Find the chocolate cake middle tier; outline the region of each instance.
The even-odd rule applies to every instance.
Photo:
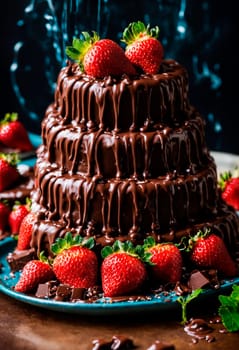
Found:
[[[102,129],[91,131],[88,130],[84,131],[79,127],[71,124],[63,125],[61,118],[49,114],[42,123],[43,129],[43,140],[44,146],[41,151],[45,153],[46,159],[51,163],[55,163],[61,171],[73,174],[80,174],[84,176],[92,176],[96,175],[101,176],[105,179],[114,178],[125,178],[132,177],[141,179],[154,178],[166,175],[172,172],[176,174],[194,174],[208,164],[211,160],[205,141],[205,134],[204,130],[205,124],[204,120],[197,111],[192,111],[187,120],[177,127],[162,126],[159,130],[131,132],[123,132],[117,133],[111,132],[107,132]]]

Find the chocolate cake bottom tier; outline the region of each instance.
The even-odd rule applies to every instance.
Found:
[[[75,227],[80,232],[93,232],[100,236],[114,237],[129,234],[135,236],[150,232],[161,233],[184,227],[217,212],[217,202],[218,198],[216,166],[213,162],[195,175],[163,177],[146,181],[131,179],[124,180],[116,179],[105,181],[100,177],[89,178],[76,175],[64,174],[52,165],[40,159],[35,168],[36,180],[36,190],[32,196],[33,208],[40,220],[57,222],[68,230]]]
[[[75,126],[71,124],[64,125],[60,118],[51,113],[45,118],[42,124],[43,130],[42,134],[44,146],[38,150],[38,153],[44,153],[47,160],[51,163],[56,163],[59,169],[75,174],[78,173],[84,176],[88,176],[101,175],[104,179],[115,178],[126,178],[134,176],[142,179],[153,178],[166,175],[167,173],[174,172],[181,174],[189,173],[194,174],[201,168],[207,165],[210,160],[209,153],[205,143],[205,135],[204,130],[205,122],[199,114],[193,110],[187,115],[187,120],[176,127],[171,127],[163,125],[159,126],[157,130],[153,129],[145,131],[131,132],[111,132],[100,129],[96,129],[92,131],[84,130],[79,126]]]
[[[210,229],[216,234],[222,237],[231,255],[239,261],[239,218],[236,212],[231,208],[222,203],[221,202],[218,206],[216,215],[212,215],[203,221],[197,221],[192,225],[188,225],[178,230],[173,230],[158,234],[154,232],[150,232],[138,234],[127,232],[123,232],[114,236],[109,235],[98,231],[88,229],[80,234],[90,237],[94,237],[96,241],[96,251],[100,251],[103,246],[113,244],[114,241],[118,239],[122,241],[129,240],[136,244],[142,244],[144,239],[148,236],[153,236],[157,242],[180,242],[182,237],[192,235],[201,230]],[[56,222],[48,220],[43,220],[39,219],[34,226],[34,231],[32,239],[31,246],[38,255],[42,251],[51,256],[52,254],[50,247],[57,237],[64,237],[67,232],[71,232],[74,234],[80,233],[78,227],[65,227],[60,221]]]

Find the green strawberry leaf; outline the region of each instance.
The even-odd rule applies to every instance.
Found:
[[[67,56],[69,56],[72,60],[77,61],[79,61],[80,57],[80,53],[75,47],[71,47],[70,46],[66,47],[66,52]]]
[[[68,233],[65,235],[65,241],[67,246],[71,246],[73,242],[73,238],[71,233],[70,232],[66,232]]]
[[[56,243],[53,243],[51,247],[51,251],[56,255],[60,253],[60,252],[73,246],[83,246],[89,248],[87,249],[91,249],[94,247],[95,241],[93,237],[87,238],[83,237],[79,235],[76,235],[73,237],[71,232],[67,232],[64,238],[58,237],[55,242]]]
[[[229,296],[221,295],[220,294],[218,298],[221,304],[219,307],[218,311],[223,323],[224,327],[230,332],[234,332],[239,331],[239,286],[237,285],[233,285],[231,294]]]
[[[120,40],[128,45],[132,44],[135,41],[141,38],[143,33],[143,35],[147,35],[150,37],[157,38],[159,34],[160,31],[158,26],[153,27],[155,28],[150,28],[150,26],[148,23],[147,27],[143,22],[139,21],[135,22],[133,22],[129,24],[127,28],[124,29],[123,34],[123,38],[124,39]]]
[[[4,117],[0,122],[1,127],[2,126],[11,122],[19,120],[18,119],[18,113],[13,112],[11,113],[6,113]]]
[[[15,167],[20,161],[20,159],[17,153],[0,153],[0,158],[3,159],[8,162],[11,166]]]
[[[222,191],[224,191],[225,188],[228,181],[232,178],[232,174],[231,171],[226,171],[223,173],[221,173],[218,181],[218,184]]]
[[[105,258],[109,255],[114,254],[112,253],[124,252],[128,254],[136,257],[141,258],[138,253],[137,251],[137,247],[135,247],[131,241],[127,241],[123,242],[119,240],[116,240],[113,244],[112,246],[105,246],[101,251],[101,255],[104,259]],[[139,252],[139,247],[138,250]]]
[[[95,241],[93,237],[88,238],[84,238],[81,243],[80,240],[81,236],[77,235],[76,237],[78,238],[78,237],[80,238],[76,240],[80,242],[75,244],[77,245],[81,245],[89,249],[92,249],[94,247],[95,243]]]
[[[102,258],[105,259],[105,258],[113,253],[113,250],[111,246],[106,246],[102,248],[101,253]]]
[[[79,65],[82,71],[84,71],[83,62],[86,54],[95,42],[99,41],[100,39],[99,35],[94,31],[93,30],[92,35],[92,36],[87,32],[83,32],[81,33],[82,37],[82,39],[78,38],[74,38],[71,46],[67,46],[65,51],[68,57],[74,61],[76,61]]]
[[[146,248],[150,248],[156,245],[155,239],[151,236],[147,237],[144,241],[144,247]]]

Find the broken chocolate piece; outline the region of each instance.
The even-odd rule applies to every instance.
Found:
[[[200,271],[196,270],[197,271],[193,271],[190,277],[188,284],[189,288],[193,291],[197,289],[202,288],[210,284],[210,282],[208,278]]]
[[[73,287],[71,293],[70,301],[74,302],[78,300],[85,300],[86,298],[86,293],[87,289],[85,288],[79,288]]]
[[[36,297],[44,299],[44,298],[48,299],[50,295],[50,286],[48,284],[44,283],[45,284],[39,284],[37,290],[35,294]]]
[[[59,282],[55,280],[53,280],[45,283],[39,284],[36,292],[35,296],[39,298],[54,298],[56,294],[58,283],[59,285]]]
[[[7,255],[6,259],[10,267],[12,272],[21,271],[27,262],[36,258],[35,251],[32,247],[32,249],[24,250],[17,250],[17,249]]]
[[[70,300],[72,288],[68,285],[64,284],[60,284],[57,288],[56,293],[56,295],[54,299],[57,301],[68,301]]]

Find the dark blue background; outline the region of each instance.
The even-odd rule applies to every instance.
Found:
[[[190,80],[190,95],[191,101],[206,119],[207,125],[206,132],[208,145],[211,149],[239,154],[238,79],[238,13],[235,7],[235,1],[230,0],[224,1],[210,0],[206,1],[186,0],[186,6],[183,18],[186,29],[185,36],[177,30],[181,1],[140,1],[91,1],[78,1],[79,8],[69,19],[68,28],[70,41],[70,34],[76,30],[98,30],[102,37],[106,36],[118,41],[125,26],[130,22],[136,20],[148,21],[153,25],[159,25],[161,30],[160,37],[165,49],[165,57],[173,57],[188,68]],[[62,55],[62,62],[53,60],[54,53],[51,43],[46,40],[48,35],[44,27],[38,25],[40,16],[44,15],[45,7],[39,7],[28,14],[23,10],[33,1],[8,0],[0,14],[0,43],[1,47],[0,62],[0,116],[2,117],[6,112],[17,111],[29,130],[36,133],[40,133],[40,123],[47,105],[53,100],[53,83],[49,84],[49,80],[45,73],[48,71],[54,81],[61,66],[66,61]],[[24,105],[16,98],[10,78],[10,66],[13,60],[14,52],[14,44],[23,40],[25,47],[19,58],[24,68],[18,76],[24,94],[27,98]],[[61,6],[62,2],[58,1],[57,9],[59,16],[63,13]],[[28,111],[32,111],[37,119],[32,118]],[[47,63],[45,58],[49,55]],[[99,3],[101,7],[99,13]]]

